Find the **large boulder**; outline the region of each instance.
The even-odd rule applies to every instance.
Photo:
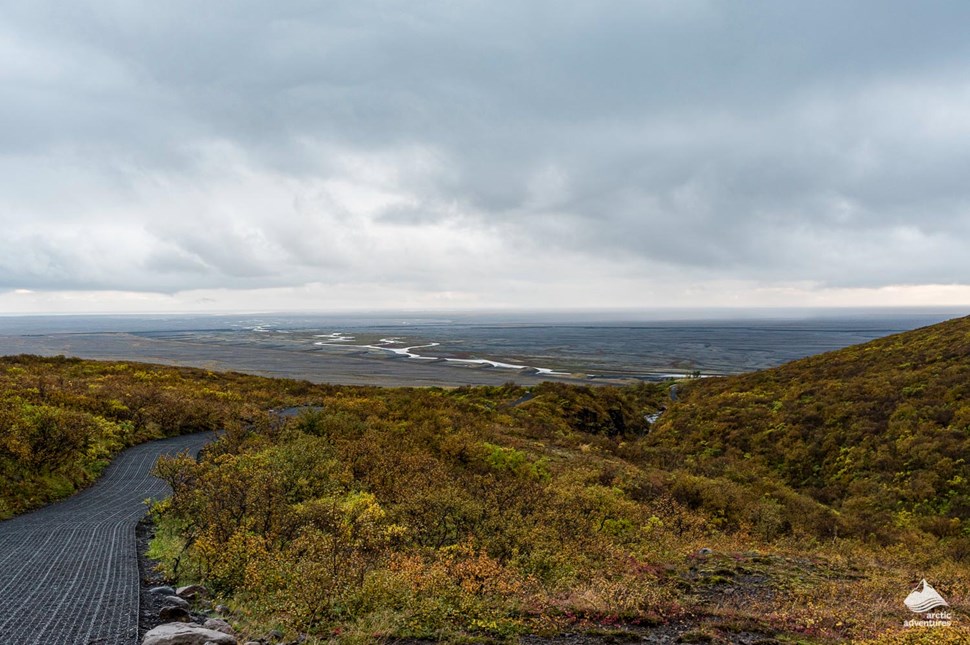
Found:
[[[190,600],[193,599],[207,596],[208,590],[203,585],[192,584],[194,585],[190,585],[179,587],[176,591],[176,595],[181,598]]]
[[[146,633],[141,645],[205,645],[210,643],[214,645],[237,645],[237,641],[234,637],[224,633],[202,627],[198,625],[181,623],[167,623],[154,628]]]
[[[231,635],[235,635],[235,631],[227,621],[215,618],[209,618],[203,623],[203,627]]]

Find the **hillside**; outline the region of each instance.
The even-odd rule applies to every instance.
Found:
[[[200,464],[176,460],[160,467],[177,492],[156,511],[162,530],[155,549],[171,577],[210,583],[252,634],[271,624],[324,641],[370,642],[398,636],[466,642],[515,639],[519,633],[589,632],[632,641],[669,627],[682,642],[770,642],[770,638],[808,642],[837,642],[875,637],[886,642],[960,642],[968,632],[899,630],[910,615],[901,601],[921,577],[930,577],[960,615],[970,581],[962,517],[965,433],[953,425],[962,415],[968,320],[960,320],[746,376],[681,383],[677,402],[670,403],[666,385],[594,389],[547,385],[526,392],[518,387],[441,390],[378,390],[354,397],[334,395],[307,401],[317,407],[290,421],[224,438]],[[669,408],[652,428],[642,419],[666,404]]]
[[[255,640],[277,629],[286,641],[373,643],[403,638],[467,642],[514,642],[528,633],[570,644],[577,634],[602,642],[638,641],[739,643],[867,641],[910,643],[967,642],[970,541],[964,528],[970,476],[965,462],[970,319],[962,319],[737,378],[685,380],[672,402],[668,384],[594,388],[547,384],[534,387],[392,388],[342,387],[136,364],[14,357],[0,363],[3,411],[0,454],[7,512],[38,503],[25,492],[51,490],[52,479],[82,486],[118,447],[144,438],[215,427],[226,430],[198,459],[174,458],[159,463],[156,472],[172,486],[175,495],[152,506],[158,532],[150,551],[171,582],[204,582],[231,624]],[[901,600],[925,576],[950,602],[958,626],[941,631],[901,628],[912,615]],[[290,405],[292,415],[270,412]],[[657,422],[646,420],[667,406]]]
[[[0,356],[0,520],[64,497],[93,481],[120,449],[148,440],[191,432],[220,429],[229,424],[242,422],[272,405],[280,405],[305,392],[308,384],[296,381],[274,380],[237,374],[127,362],[88,361],[61,357]]]
[[[747,375],[693,382],[679,389],[678,401],[659,421],[644,444],[650,463],[752,487],[771,495],[771,486],[782,486],[778,499],[787,512],[778,532],[808,531],[822,538],[845,534],[891,544],[908,530],[924,531],[946,540],[947,549],[962,558],[970,554],[970,463],[970,318],[961,318]],[[826,512],[814,513],[808,526],[803,508],[783,496],[787,488],[825,506]]]

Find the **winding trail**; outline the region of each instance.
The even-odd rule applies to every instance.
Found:
[[[0,643],[23,645],[126,645],[138,643],[139,581],[135,526],[146,511],[143,501],[149,497],[158,498],[168,494],[167,486],[149,473],[159,455],[187,450],[193,454],[214,437],[211,433],[199,433],[144,443],[121,452],[93,486],[65,500],[0,523]]]

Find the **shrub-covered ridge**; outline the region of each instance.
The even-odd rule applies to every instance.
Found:
[[[150,439],[198,431],[216,430],[305,391],[309,384],[292,381],[278,381],[237,374],[216,374],[203,370],[121,362],[98,362],[60,357],[10,356],[0,358],[0,520],[65,496],[94,480],[120,449]]]
[[[920,632],[898,632],[909,614],[901,602],[919,577],[930,577],[959,614],[970,580],[960,532],[937,530],[942,524],[959,526],[951,509],[875,496],[891,512],[873,513],[873,486],[894,481],[868,453],[881,450],[882,411],[899,389],[943,375],[942,382],[923,386],[929,396],[948,387],[948,368],[962,374],[961,350],[930,351],[935,344],[956,345],[966,320],[823,356],[765,373],[684,383],[672,403],[664,385],[587,389],[546,384],[528,393],[517,387],[440,390],[378,390],[307,398],[313,409],[291,421],[269,419],[226,435],[200,463],[175,459],[159,467],[177,493],[158,508],[169,576],[205,580],[236,608],[238,623],[256,631],[270,624],[320,640],[369,642],[387,637],[514,639],[517,634],[622,627],[635,632],[657,623],[691,628],[683,637],[732,642],[732,633],[761,633],[812,642],[842,642],[859,637],[917,638]],[[848,445],[860,427],[859,468],[828,469],[827,433],[810,429],[837,423],[845,423]],[[822,423],[808,416],[808,397],[786,395],[787,388],[812,387],[818,392],[842,391],[814,408]],[[945,433],[932,450],[953,455],[961,450]],[[906,362],[916,375],[879,374],[888,366]],[[899,394],[923,416],[936,404]],[[669,407],[653,428],[645,419],[665,406]],[[946,637],[967,638],[967,632],[956,627]],[[951,357],[926,373],[937,355]],[[892,395],[876,383],[893,380]],[[931,354],[926,362],[910,352]]]
[[[962,319],[750,375],[682,382],[672,402],[666,384],[594,388],[562,386],[430,389],[340,387],[143,365],[18,357],[1,363],[2,400],[11,421],[0,427],[4,475],[28,481],[34,467],[66,473],[111,440],[118,446],[150,436],[217,427],[225,430],[197,461],[179,456],[156,467],[176,493],[153,508],[159,532],[152,550],[171,579],[205,582],[230,609],[233,625],[255,637],[274,629],[315,642],[373,642],[408,636],[465,642],[515,640],[519,635],[590,631],[615,640],[659,630],[688,642],[734,642],[773,638],[798,642],[965,642],[970,636],[966,605],[970,583],[965,525],[968,344],[970,321]],[[925,576],[949,601],[958,626],[946,631],[903,630],[902,622],[911,616],[901,600]],[[84,440],[48,456],[42,437],[75,430]],[[295,418],[266,412],[286,406],[304,408]],[[647,419],[667,408],[652,427]]]
[[[743,487],[757,481],[761,489],[782,486],[808,496],[832,511],[816,519],[815,531],[820,538],[846,534],[893,543],[909,530],[924,531],[945,539],[954,555],[970,556],[970,414],[970,318],[963,318],[788,364],[778,368],[740,376],[695,382],[681,389],[678,403],[662,418],[644,445],[650,462],[672,468],[682,467],[700,476],[726,479]]]

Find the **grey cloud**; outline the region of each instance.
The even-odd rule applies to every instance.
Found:
[[[804,281],[833,286],[967,282],[970,262],[960,243],[970,235],[970,41],[965,36],[970,6],[954,1],[914,7],[910,2],[721,2],[688,0],[638,2],[350,2],[116,3],[0,3],[0,51],[15,54],[4,63],[0,164],[19,169],[0,183],[0,222],[19,232],[0,279],[9,288],[115,288],[170,291],[193,288],[255,288],[358,278],[439,288],[457,275],[485,275],[461,250],[466,236],[500,240],[508,253],[549,257],[549,272],[531,277],[537,287],[557,280],[554,259],[562,253],[586,257],[594,271],[602,259],[620,260],[646,275],[665,269],[698,280]],[[124,270],[112,271],[80,250],[65,249],[44,227],[117,217],[127,212],[133,247],[117,258]],[[327,182],[358,183],[387,200],[330,195]],[[453,248],[412,250],[421,236],[394,241],[401,228],[451,241]],[[245,186],[263,181],[273,196],[262,202],[247,195]],[[226,161],[205,151],[221,145],[235,152]]]

